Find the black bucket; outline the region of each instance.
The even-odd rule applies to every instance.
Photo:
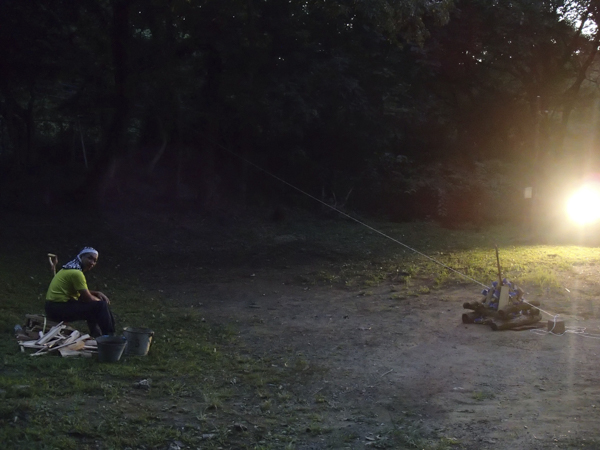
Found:
[[[154,334],[154,332],[147,328],[140,328],[126,327],[123,332],[127,339],[127,344],[125,352],[128,355],[146,356],[150,348]]]
[[[98,362],[115,362],[119,361],[123,353],[127,343],[127,339],[123,336],[116,336],[104,335],[96,338],[98,349]]]

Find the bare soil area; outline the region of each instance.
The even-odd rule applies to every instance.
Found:
[[[258,354],[287,355],[291,352],[304,355],[308,362],[327,369],[322,378],[306,388],[307,399],[320,394],[330,406],[326,420],[329,427],[354,431],[361,438],[349,449],[377,443],[383,429],[417,421],[425,432],[432,432],[469,449],[503,449],[598,448],[598,421],[600,417],[600,388],[598,384],[599,340],[569,332],[561,336],[529,331],[492,331],[488,326],[461,324],[462,302],[479,297],[477,287],[463,286],[400,301],[390,298],[390,285],[382,285],[366,296],[354,291],[290,283],[290,273],[270,270],[253,274],[241,272],[230,282],[182,286],[167,293],[184,306],[200,302],[208,320],[236,324],[241,339]],[[600,338],[600,320],[582,318],[578,305],[571,315],[562,315],[568,327],[580,327]],[[553,310],[553,299],[544,299],[543,307]]]
[[[541,300],[543,309],[565,321],[568,332],[561,336],[539,331],[492,331],[488,326],[462,324],[463,302],[479,300],[481,287],[469,282],[406,298],[396,296],[399,286],[390,279],[366,290],[310,282],[311,277],[321,269],[343,265],[350,256],[339,249],[340,241],[318,241],[277,230],[255,248],[247,248],[238,264],[229,264],[228,252],[196,264],[185,264],[186,257],[180,257],[180,267],[162,270],[161,281],[154,280],[154,287],[179,306],[201,308],[208,321],[234,324],[241,339],[254,354],[285,358],[291,354],[303,356],[309,364],[323,369],[301,393],[309,402],[320,401],[327,405],[323,426],[357,439],[347,439],[343,445],[322,438],[322,447],[314,443],[301,448],[387,448],[383,432],[395,427],[410,447],[411,436],[435,436],[450,447],[484,449],[600,448],[600,391],[598,369],[600,329],[599,306],[594,301],[597,267],[580,266],[571,276],[569,311],[564,309],[565,297],[555,298],[546,293],[530,291],[527,298]],[[542,321],[552,320],[551,315],[543,314]],[[414,282],[428,284],[426,278]]]

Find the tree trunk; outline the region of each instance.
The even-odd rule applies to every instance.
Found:
[[[127,50],[129,38],[129,16],[130,0],[112,0],[113,12],[113,21],[111,35],[112,54],[114,70],[114,88],[113,117],[108,133],[106,144],[104,149],[105,155],[109,158],[117,154],[124,144],[124,140],[127,123],[127,119],[129,115],[129,101],[127,93],[127,86],[129,71],[127,60]]]
[[[556,146],[558,152],[562,155],[564,148],[564,142],[567,134],[569,122],[571,114],[575,107],[578,99],[578,95],[582,84],[586,77],[589,68],[595,59],[597,54],[600,43],[600,32],[597,32],[592,43],[592,48],[589,55],[579,69],[574,82],[567,90],[564,95],[565,99],[562,116]]]
[[[125,149],[126,145],[125,139],[130,107],[127,90],[129,71],[127,60],[130,30],[129,29],[129,17],[131,0],[111,0],[112,9],[111,48],[114,77],[114,82],[112,106],[112,115],[108,127],[104,131],[104,141],[100,155],[93,167],[89,181],[83,189],[85,200],[88,205],[96,203],[101,200],[103,194],[102,187],[106,177],[116,156]]]
[[[10,143],[14,152],[14,164],[19,168],[26,167],[30,160],[33,144],[33,139],[35,132],[35,124],[33,118],[33,109],[34,101],[33,97],[30,99],[26,108],[21,107],[12,94],[7,86],[1,86],[3,96],[5,101],[0,106],[0,113],[5,119],[8,134]]]

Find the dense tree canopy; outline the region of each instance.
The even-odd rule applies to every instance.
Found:
[[[324,200],[385,213],[401,219],[446,213],[453,193],[474,204],[486,201],[482,194],[507,195],[523,187],[510,182],[527,170],[538,184],[567,159],[574,166],[595,155],[598,104],[596,86],[600,4],[597,0],[409,0],[287,0],[81,0],[75,3],[62,0],[0,1],[0,200],[3,204],[23,202],[54,204],[65,194],[70,200],[186,203],[208,209],[234,203],[291,201],[281,187],[245,161],[249,161]]]

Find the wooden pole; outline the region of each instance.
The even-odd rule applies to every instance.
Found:
[[[56,255],[51,253],[48,253],[49,262],[53,275],[56,275],[56,267],[58,263],[58,260]]]
[[[503,284],[501,272],[501,268],[499,258],[499,252],[498,247],[499,246],[495,245],[496,256],[497,262],[498,275],[499,283],[498,288],[500,288]]]

